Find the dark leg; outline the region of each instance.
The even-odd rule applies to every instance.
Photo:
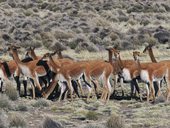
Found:
[[[19,80],[19,76],[15,76],[14,78],[17,84],[17,89],[20,96],[21,91],[20,90],[21,84]]]
[[[27,96],[27,80],[23,80],[24,92],[24,96]]]
[[[153,82],[153,84],[155,91],[155,97],[157,94],[159,89],[158,86],[159,83],[157,82]],[[161,83],[162,83],[162,82],[161,81]]]
[[[137,91],[139,95],[140,101],[142,101],[142,97],[140,91],[140,89],[136,80],[137,79],[134,79],[132,80],[136,90]]]
[[[46,76],[42,77],[39,77],[39,82],[42,87],[43,83],[45,86],[45,90],[47,87],[47,81],[45,77]]]
[[[1,78],[0,79],[0,83],[1,81],[0,86],[0,92],[4,91],[2,90],[3,86],[3,82]]]
[[[76,81],[72,80],[71,82],[74,90],[77,96],[80,98],[80,96],[78,90],[78,86]]]
[[[135,85],[133,84],[135,84],[133,79],[130,83],[131,87],[131,93],[130,97],[132,100],[133,96],[133,93]]]

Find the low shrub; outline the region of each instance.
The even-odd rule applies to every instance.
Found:
[[[3,94],[0,94],[0,108],[5,109],[11,109],[12,105],[11,107],[11,102],[7,96]]]
[[[10,127],[22,127],[22,128],[27,126],[25,119],[23,118],[24,117],[18,114],[14,113],[10,115]]]
[[[31,105],[34,107],[47,107],[51,104],[48,102],[48,100],[41,98],[42,99],[38,99],[34,104]]]
[[[56,31],[55,32],[54,37],[57,39],[66,39],[73,38],[74,37],[73,33],[60,30]]]
[[[63,125],[62,127],[61,123],[55,121],[48,117],[46,117],[43,122],[42,126],[39,127],[42,128],[63,128]]]
[[[18,93],[14,86],[17,86],[15,85],[10,81],[9,81],[7,82],[6,83],[6,87],[5,92],[7,96],[8,96],[10,100],[14,101],[18,99],[19,97]]]
[[[21,104],[17,106],[16,110],[19,111],[28,111],[28,107],[26,105],[22,104]]]
[[[98,120],[98,114],[94,111],[90,111],[86,114],[86,118],[89,120]]]
[[[113,115],[107,120],[106,125],[108,128],[125,128],[125,123],[123,119],[123,118],[118,115],[115,114]]]

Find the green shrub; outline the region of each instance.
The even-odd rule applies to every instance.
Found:
[[[28,111],[28,107],[26,105],[22,104],[21,104],[17,106],[16,110],[19,111]]]
[[[86,118],[89,120],[98,120],[98,114],[94,111],[90,111],[86,114]]]
[[[25,16],[31,16],[33,13],[33,11],[29,9],[27,10],[26,10],[23,12]]]
[[[153,45],[155,45],[158,41],[153,37],[152,36],[148,36],[146,40],[147,43]]]
[[[34,104],[31,105],[34,107],[48,107],[50,104],[48,100],[41,98],[42,99],[38,99]]]
[[[52,40],[43,40],[42,43],[46,49],[47,47],[48,49],[52,46],[53,42]]]
[[[6,83],[6,87],[5,92],[6,94],[9,98],[10,99],[13,101],[17,100],[19,97],[18,93],[14,86],[17,86],[13,84],[13,83],[9,81],[7,82]]]
[[[125,123],[123,119],[123,118],[118,115],[115,114],[113,115],[107,120],[106,125],[108,128],[125,128]]]
[[[114,41],[120,37],[115,33],[113,32],[111,33],[109,34],[111,35],[109,35],[111,39],[111,41]]]
[[[77,47],[78,43],[74,41],[73,41],[68,44],[71,49],[75,49]]]
[[[24,117],[18,114],[14,113],[10,115],[10,127],[18,127],[19,128],[19,127],[23,128],[26,127],[27,124],[26,123],[25,119],[23,118]]]
[[[147,19],[144,19],[139,23],[145,26],[149,24],[151,22]]]

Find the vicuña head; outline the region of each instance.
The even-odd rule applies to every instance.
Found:
[[[106,48],[107,52],[108,51],[112,54],[114,54],[115,58],[118,58],[120,55],[120,51],[115,48]]]
[[[32,53],[34,53],[35,47],[30,47],[25,50],[27,51],[26,55],[31,56]]]
[[[138,51],[133,51],[133,56],[135,61],[138,60],[139,60],[139,58],[141,55],[142,54]]]

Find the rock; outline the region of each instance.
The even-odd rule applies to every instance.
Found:
[[[170,32],[166,30],[161,26],[160,26],[156,29],[156,33],[154,35],[155,38],[158,39],[159,43],[163,43],[164,44],[170,40]]]
[[[170,33],[163,31],[165,32],[161,31],[163,32],[158,32],[154,34],[154,37],[157,38],[160,43],[164,44],[170,40]]]

